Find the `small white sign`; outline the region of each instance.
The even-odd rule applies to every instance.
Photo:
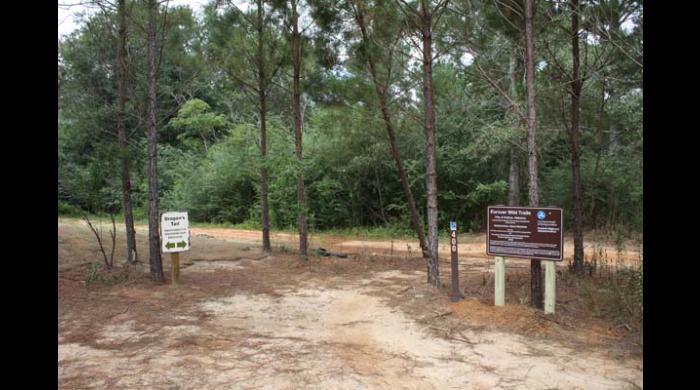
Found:
[[[161,217],[161,232],[162,252],[167,253],[187,251],[190,250],[190,234],[188,216],[187,212],[164,212]]]

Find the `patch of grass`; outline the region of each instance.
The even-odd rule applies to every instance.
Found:
[[[190,220],[190,226],[198,228],[222,228],[231,229],[252,230],[256,230],[260,229],[260,225],[252,223],[249,221],[245,221],[237,224],[225,222],[204,222],[194,221]]]
[[[394,225],[388,225],[386,226],[362,227],[338,228],[330,229],[318,232],[319,234],[362,238],[377,239],[414,239],[415,235],[413,230],[404,228]]]

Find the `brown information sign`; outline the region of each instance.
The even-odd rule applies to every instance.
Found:
[[[561,261],[563,257],[563,213],[561,208],[541,207],[523,207],[489,206],[487,210],[487,255],[495,256],[519,257]]]

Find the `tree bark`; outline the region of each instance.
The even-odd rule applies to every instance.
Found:
[[[120,149],[122,196],[122,204],[124,213],[127,248],[127,262],[134,263],[138,261],[136,246],[135,232],[131,196],[131,185],[129,169],[128,145],[125,124],[125,108],[127,97],[127,58],[126,48],[127,36],[126,13],[126,0],[118,0],[118,14],[119,28],[118,32],[117,67],[118,100],[117,121],[117,130]]]
[[[608,153],[608,155],[614,155],[618,148],[618,133],[617,126],[614,120],[614,118],[610,118],[609,127]],[[610,93],[612,96],[612,91]]]
[[[520,201],[520,167],[518,155],[518,148],[511,146],[510,151],[509,183],[508,204],[511,206],[517,206]],[[517,81],[516,68],[516,62],[517,60],[515,51],[514,49],[510,56],[509,67],[509,94],[511,97],[511,101],[516,102],[518,101],[516,85]],[[518,116],[519,115],[515,114],[516,107],[509,107],[508,111],[512,111],[514,120],[519,126],[521,123]],[[520,141],[521,139],[518,135],[517,139]]]
[[[509,182],[508,204],[511,206],[516,206],[519,204],[520,194],[519,169],[519,165],[517,159],[517,149],[511,145],[510,152]]]
[[[438,261],[438,213],[437,190],[436,151],[436,124],[434,102],[434,94],[432,82],[432,15],[426,0],[421,0],[421,28],[423,52],[423,82],[424,114],[424,123],[426,138],[426,179],[428,232],[427,243],[430,250],[428,282],[436,288],[440,288]]]
[[[417,209],[414,197],[411,190],[408,178],[401,159],[400,151],[396,143],[395,132],[388,106],[386,91],[386,85],[382,85],[377,74],[376,65],[371,53],[367,53],[368,68],[373,82],[383,120],[389,141],[390,151],[398,171],[404,193],[407,199],[410,215],[412,228],[414,229],[418,237],[423,257],[426,259],[431,259],[429,247],[426,242],[423,223]],[[364,19],[364,3],[360,0],[356,0],[355,18],[361,31],[363,41],[366,46],[370,41],[368,36]],[[428,264],[428,272],[430,272],[430,268]]]
[[[579,72],[580,63],[579,42],[579,15],[580,9],[578,0],[571,0],[570,4],[572,13],[572,57],[573,61],[572,70],[571,95],[571,125],[569,131],[570,150],[572,175],[573,225],[572,227],[574,239],[574,271],[579,275],[583,275],[584,271],[584,256],[582,222],[582,188],[580,170],[580,159],[579,154],[580,150],[580,98],[583,81],[580,77]]]
[[[606,99],[605,95],[606,91],[606,74],[603,70],[602,75],[601,102],[599,116],[598,135],[598,144],[595,164],[592,177],[592,182],[590,190],[591,195],[589,212],[588,213],[588,223],[591,228],[596,228],[597,224],[596,201],[596,193],[599,183],[599,173],[600,163],[605,146],[604,133],[603,127],[605,123],[605,109]]]
[[[147,138],[148,142],[148,190],[149,204],[148,210],[149,220],[149,259],[151,280],[158,282],[164,282],[164,277],[160,250],[159,223],[159,202],[157,184],[157,165],[156,102],[156,82],[157,74],[156,57],[157,53],[156,42],[156,19],[158,8],[157,0],[149,0],[148,39],[148,112],[147,116],[148,130]]]
[[[303,171],[302,146],[302,132],[301,99],[300,76],[302,62],[301,51],[301,35],[298,29],[298,23],[297,4],[296,0],[292,0],[292,29],[293,81],[293,90],[292,103],[294,120],[295,152],[298,164],[297,181],[297,201],[299,209],[297,222],[299,234],[299,255],[301,260],[307,260],[308,238],[308,228],[306,218],[306,198]]]
[[[528,119],[527,123],[528,131],[527,139],[528,157],[528,198],[530,207],[534,207],[539,205],[538,162],[537,155],[536,128],[537,124],[536,117],[536,107],[534,73],[533,17],[534,9],[534,0],[525,0],[525,30],[526,52],[526,82],[528,109]],[[542,309],[544,307],[543,284],[541,266],[541,261],[537,259],[531,259],[531,305],[536,308]]]
[[[265,62],[263,48],[264,39],[263,32],[263,14],[264,10],[262,0],[257,0],[258,20],[257,66],[258,70],[258,87],[260,111],[260,151],[262,160],[260,189],[262,218],[262,239],[263,251],[267,253],[271,252],[269,217],[268,188],[268,174],[266,157],[267,151],[266,117],[267,109],[267,85],[265,77]]]

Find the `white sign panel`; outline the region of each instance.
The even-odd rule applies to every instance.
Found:
[[[190,250],[190,236],[188,216],[187,212],[164,212],[161,217],[161,232],[162,252],[167,253],[187,251]]]

